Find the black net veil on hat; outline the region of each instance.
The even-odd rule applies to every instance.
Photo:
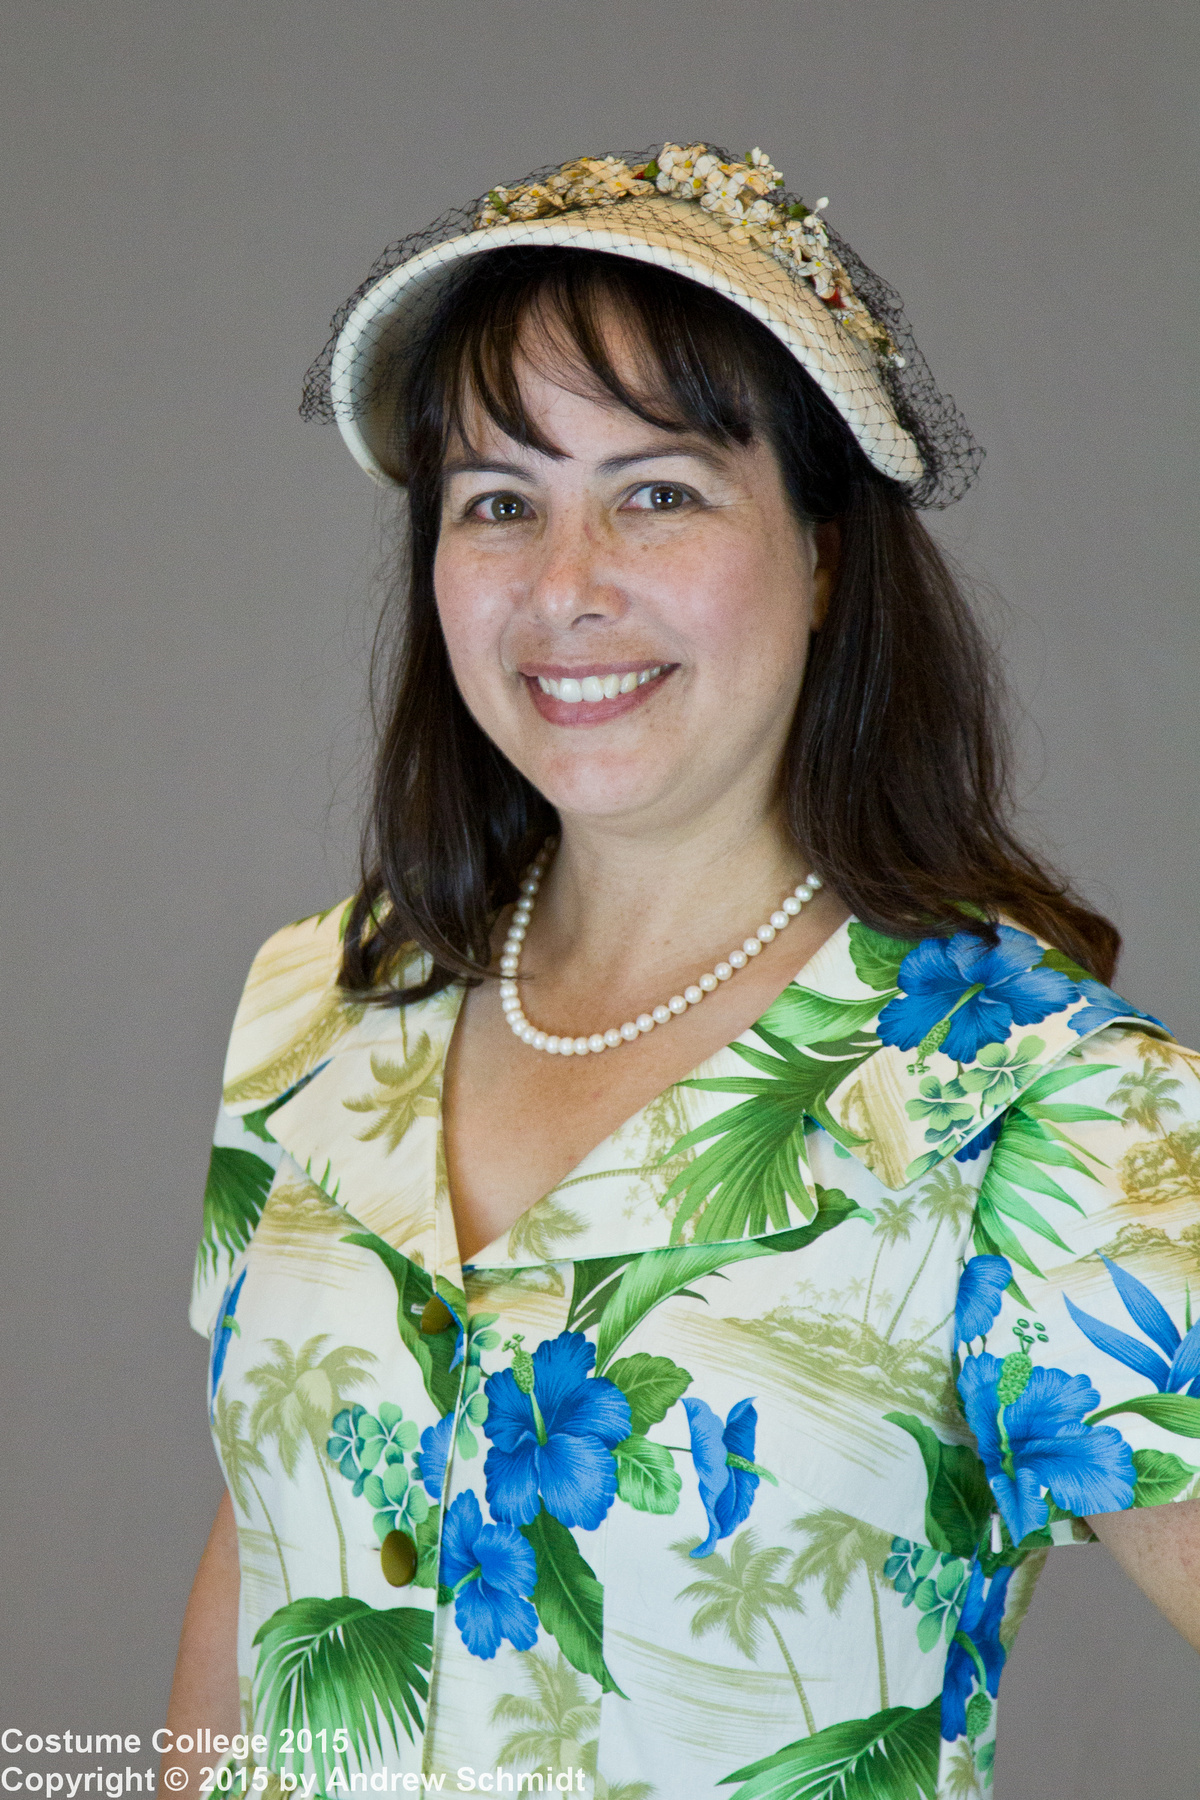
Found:
[[[889,335],[898,356],[879,363],[874,372],[889,399],[899,425],[914,440],[923,467],[921,477],[901,484],[916,508],[943,509],[965,495],[977,477],[984,454],[950,395],[942,394],[915,341],[898,292],[867,265],[833,227],[824,221],[830,247],[849,275],[858,298]],[[488,205],[489,194],[445,212],[429,225],[388,245],[332,318],[330,338],[305,375],[300,413],[304,419],[333,424],[339,419],[330,379],[336,346],[346,323],[363,297],[392,272],[419,255],[474,231],[479,213]],[[370,387],[357,389],[353,404],[365,413],[399,374],[395,356],[377,371]],[[519,181],[505,184],[510,192],[543,183],[560,172],[557,162],[537,169]],[[604,209],[615,228],[639,203],[632,197]],[[771,201],[782,207],[805,204],[796,194],[776,188]],[[657,144],[651,150],[621,159],[633,169],[661,154]],[[717,145],[708,144],[708,151],[722,162],[738,161]],[[774,263],[779,277],[799,285],[803,278]]]

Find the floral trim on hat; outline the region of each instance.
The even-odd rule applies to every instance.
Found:
[[[777,195],[785,180],[757,146],[741,163],[723,161],[703,143],[685,147],[667,142],[657,157],[636,166],[616,157],[584,158],[565,164],[556,174],[526,186],[493,188],[475,219],[476,229],[594,206],[612,206],[632,197],[658,194],[696,202],[728,229],[732,242],[755,244],[809,284],[847,334],[864,343],[885,365],[905,366],[890,333],[857,297],[848,273],[832,249],[821,213],[828,200],[820,199],[815,207]]]

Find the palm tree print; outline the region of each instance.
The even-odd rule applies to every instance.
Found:
[[[265,1502],[251,1471],[267,1472],[268,1464],[252,1438],[243,1435],[243,1424],[249,1411],[242,1400],[230,1402],[222,1389],[218,1394],[214,1422],[220,1457],[233,1501],[249,1516],[249,1506],[246,1492],[247,1484],[252,1491],[264,1516],[278,1557],[287,1603],[291,1604],[292,1596],[281,1542]]]
[[[421,1033],[411,1054],[400,1064],[379,1051],[373,1052],[370,1059],[371,1071],[377,1085],[372,1093],[341,1102],[348,1111],[377,1115],[373,1122],[358,1134],[360,1141],[385,1140],[389,1154],[394,1154],[405,1135],[418,1117],[436,1118],[439,1110],[440,1094],[441,1055],[426,1033]]]
[[[912,1199],[895,1200],[885,1197],[878,1200],[873,1208],[877,1220],[873,1233],[880,1241],[871,1270],[862,1322],[869,1323],[875,1280],[883,1250],[900,1242],[907,1242],[916,1221],[915,1205]]]
[[[925,1219],[934,1223],[934,1230],[919,1264],[884,1334],[885,1341],[889,1341],[925,1269],[944,1225],[952,1231],[970,1217],[974,1207],[974,1193],[965,1183],[956,1164],[952,1160],[942,1164],[921,1190],[920,1198]]]
[[[830,1508],[792,1521],[792,1529],[808,1540],[807,1547],[794,1555],[789,1579],[798,1585],[818,1578],[824,1601],[831,1612],[837,1615],[851,1583],[859,1570],[865,1573],[871,1596],[880,1688],[880,1711],[890,1706],[878,1584],[893,1541],[890,1535],[842,1512]]]
[[[522,1215],[510,1229],[508,1239],[509,1257],[527,1257],[532,1262],[550,1262],[560,1241],[579,1235],[586,1228],[580,1216],[558,1202],[551,1193],[537,1202]]]
[[[600,1701],[588,1699],[584,1678],[558,1653],[553,1660],[533,1649],[520,1654],[522,1673],[528,1678],[529,1692],[500,1694],[491,1710],[491,1723],[516,1726],[497,1751],[497,1762],[504,1767],[511,1764],[533,1765],[544,1775],[579,1765],[585,1744],[599,1732]]]
[[[1118,1082],[1110,1097],[1110,1104],[1119,1106],[1119,1117],[1126,1128],[1137,1126],[1147,1131],[1157,1131],[1166,1138],[1167,1132],[1162,1122],[1164,1115],[1179,1114],[1182,1110],[1173,1093],[1182,1090],[1182,1083],[1161,1069],[1155,1069],[1147,1059],[1138,1071],[1129,1071]]]
[[[721,1628],[747,1659],[757,1663],[763,1625],[772,1633],[797,1692],[809,1734],[816,1734],[815,1720],[797,1669],[773,1615],[776,1610],[802,1613],[804,1609],[792,1579],[778,1579],[779,1568],[789,1559],[787,1550],[782,1545],[758,1549],[755,1531],[747,1526],[733,1539],[728,1559],[717,1550],[692,1564],[700,1573],[676,1598],[699,1601],[691,1622],[691,1634],[697,1637],[713,1629]],[[671,1547],[687,1559],[702,1540],[694,1536]]]
[[[295,1475],[303,1446],[309,1444],[317,1461],[337,1533],[342,1594],[349,1595],[346,1540],[329,1480],[326,1448],[334,1415],[345,1407],[351,1390],[366,1379],[362,1365],[376,1361],[372,1352],[344,1345],[320,1357],[327,1333],[309,1338],[297,1353],[283,1339],[265,1339],[275,1358],[248,1371],[247,1380],[260,1391],[251,1416],[250,1429],[256,1446],[267,1440],[277,1445],[283,1470],[290,1480]]]

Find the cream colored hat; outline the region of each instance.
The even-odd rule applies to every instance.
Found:
[[[462,260],[500,247],[553,245],[608,252],[672,271],[723,295],[758,319],[788,348],[840,412],[874,466],[907,488],[916,504],[945,506],[969,487],[983,456],[950,399],[939,394],[911,337],[897,296],[849,250],[822,218],[823,199],[813,208],[784,190],[783,178],[759,149],[737,162],[717,148],[669,143],[644,157],[585,158],[494,189],[478,202],[387,249],[335,318],[329,345],[307,374],[303,415],[334,420],[358,464],[383,483],[400,481],[391,446],[397,387],[411,351]]]

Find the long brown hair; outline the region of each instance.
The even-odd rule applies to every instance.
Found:
[[[875,471],[837,411],[782,343],[740,307],[684,278],[614,255],[569,249],[512,249],[469,259],[454,279],[399,385],[395,447],[408,481],[407,570],[388,600],[376,648],[383,725],[363,846],[362,884],[347,921],[342,986],[388,1004],[417,999],[456,981],[478,981],[488,967],[495,912],[516,897],[523,868],[556,824],[555,811],[477,726],[457,691],[440,627],[433,584],[446,446],[475,401],[516,441],[546,450],[521,401],[516,349],[540,344],[564,379],[588,378],[642,419],[669,429],[698,430],[723,443],[765,439],[776,452],[795,512],[806,525],[836,520],[841,534],[840,566],[825,621],[814,637],[780,776],[788,825],[828,882],[862,922],[901,939],[979,929],[1003,914],[1044,938],[1103,981],[1111,978],[1120,944],[1118,933],[1019,841],[1011,825],[1008,744],[997,664],[957,580],[902,487]],[[644,379],[633,392],[611,363],[603,323],[613,310],[638,324]],[[433,958],[428,979],[405,990],[389,981],[399,948],[414,942]]]

